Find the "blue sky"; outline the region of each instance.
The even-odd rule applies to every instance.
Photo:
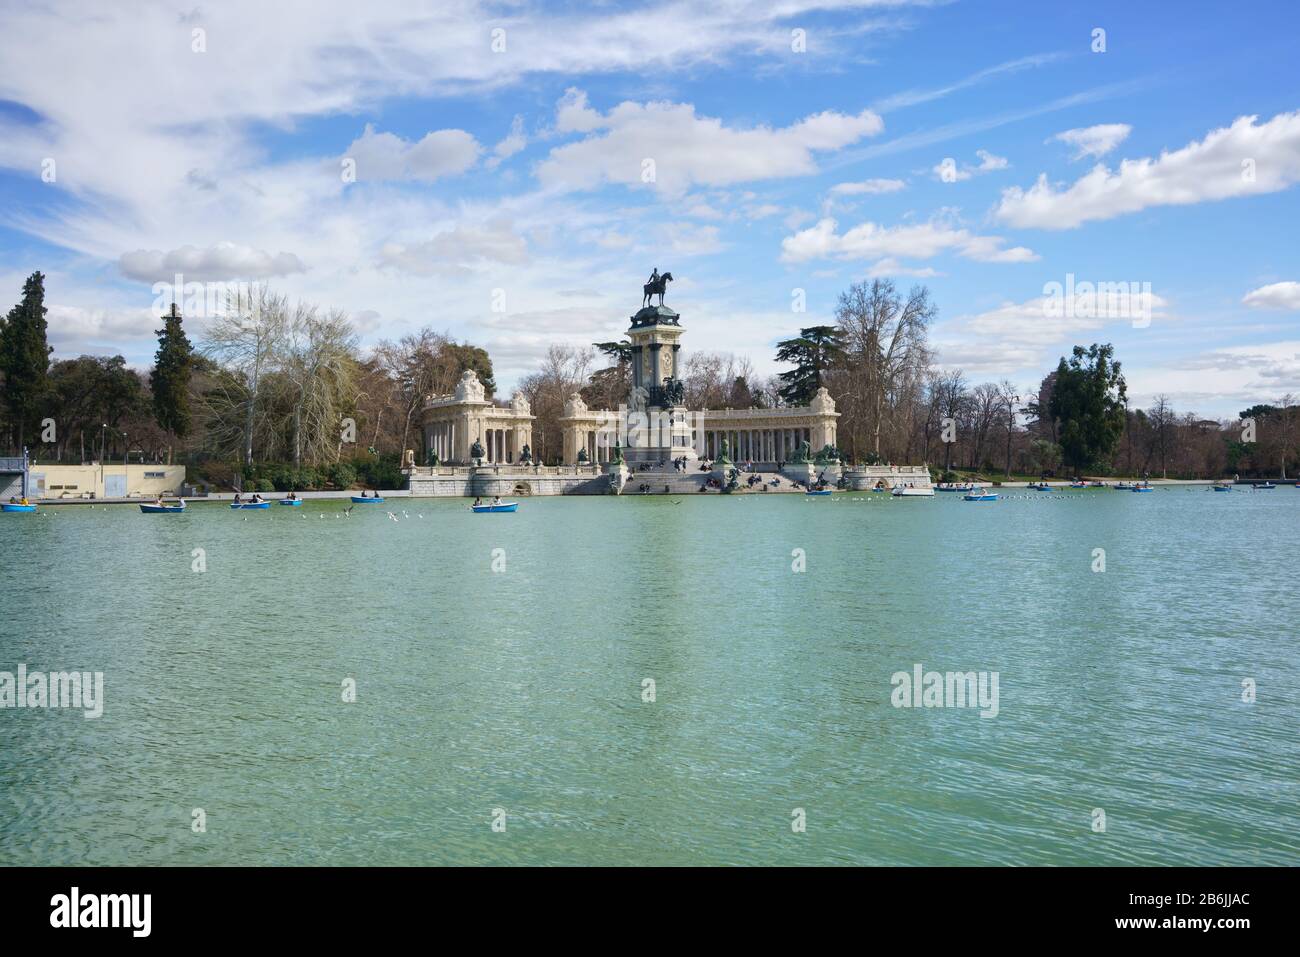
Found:
[[[55,355],[119,353],[143,368],[153,355],[155,281],[258,282],[353,314],[366,345],[429,325],[490,349],[504,388],[534,368],[549,344],[616,339],[639,304],[641,283],[654,265],[675,275],[667,301],[682,313],[689,348],[743,353],[762,374],[774,372],[773,344],[805,325],[829,321],[839,290],[872,275],[929,286],[940,313],[932,334],[940,362],[976,382],[1006,378],[1028,390],[1075,342],[1114,341],[1138,404],[1164,392],[1182,409],[1220,417],[1300,389],[1300,111],[1300,77],[1293,50],[1300,14],[1292,4],[922,2],[714,2],[656,4],[339,3],[103,6],[60,2],[0,12],[0,286],[14,302],[29,271],[44,270]],[[1137,309],[1082,296],[1066,309],[1043,298],[1071,275],[1077,283],[1135,283]]]

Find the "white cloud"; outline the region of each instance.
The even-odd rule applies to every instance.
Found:
[[[1065,143],[1074,149],[1073,159],[1078,160],[1086,157],[1099,158],[1114,150],[1131,132],[1132,127],[1126,124],[1101,124],[1088,127],[1066,130],[1050,138],[1048,142],[1057,141]]]
[[[460,224],[425,241],[411,243],[389,242],[380,248],[380,264],[414,275],[425,276],[443,275],[460,276],[471,274],[476,268],[498,264],[518,265],[529,261],[527,241],[508,221],[498,220],[481,225]]]
[[[520,115],[516,115],[513,120],[510,132],[493,147],[493,156],[489,158],[486,164],[488,168],[495,168],[503,161],[523,150],[526,146],[528,141],[524,129],[524,118]]]
[[[664,245],[674,254],[685,256],[707,255],[721,250],[723,246],[720,241],[718,227],[685,222],[666,223],[661,229]]]
[[[978,84],[988,79],[1004,74],[1018,72],[1027,68],[1036,67],[1059,60],[1064,54],[1058,53],[1034,55],[1008,61],[980,71],[942,87],[925,90],[911,90],[892,95],[872,104],[872,108],[886,114],[893,110],[929,102]]]
[[[958,166],[955,160],[950,157],[943,160],[932,168],[935,178],[945,182],[955,182],[968,180],[975,176],[1009,168],[1009,161],[986,150],[980,149],[975,151],[981,162],[976,167],[965,163]]]
[[[612,229],[599,233],[596,239],[597,244],[603,248],[619,250],[626,249],[633,245],[633,241],[631,237]]]
[[[584,99],[569,93],[560,108],[560,121],[572,126],[577,116],[591,133],[580,141],[557,147],[537,166],[537,176],[545,188],[568,190],[592,189],[607,182],[651,186],[663,194],[680,195],[694,185],[719,186],[813,173],[817,168],[813,153],[834,150],[880,132],[884,128],[879,116],[867,110],[853,116],[830,111],[814,114],[784,128],[758,127],[741,129],[726,127],[720,119],[697,116],[692,104],[623,102],[595,120]]]
[[[938,219],[919,224],[887,227],[867,221],[841,234],[834,218],[824,218],[815,225],[782,240],[782,259],[787,262],[802,262],[814,259],[869,260],[890,258],[911,259],[929,259],[943,252],[950,252],[975,261],[1002,263],[1030,262],[1039,258],[1026,247],[1004,248],[1005,240],[1000,237],[976,235]]]
[[[343,155],[356,161],[357,182],[387,180],[410,180],[428,182],[464,172],[476,162],[482,149],[473,136],[462,130],[453,129],[433,131],[414,144],[391,133],[376,133],[371,124],[367,124],[361,137],[354,141]]]
[[[1005,169],[1009,167],[1009,163],[1006,158],[997,156],[986,150],[980,149],[975,152],[981,161],[976,171],[981,173]]]
[[[147,282],[170,281],[179,273],[188,281],[202,282],[211,280],[248,279],[255,280],[304,272],[306,268],[296,254],[283,252],[273,255],[265,251],[230,242],[220,242],[205,248],[186,245],[166,252],[140,249],[122,255],[119,260],[119,269],[126,277]]]
[[[905,180],[878,178],[857,182],[847,182],[838,184],[832,187],[829,192],[834,195],[848,195],[881,194],[903,190],[906,186]]]
[[[942,275],[931,267],[907,267],[894,258],[885,258],[874,263],[867,271],[868,278],[885,277],[883,278],[904,276],[922,278],[931,278]]]
[[[682,211],[687,215],[697,218],[715,220],[719,220],[723,218],[723,213],[705,201],[699,201],[690,204]]]
[[[1135,403],[1143,403],[1156,394],[1166,394],[1183,407],[1193,404],[1218,408],[1223,413],[1232,414],[1253,403],[1275,401],[1283,395],[1300,393],[1300,340],[1286,340],[1221,348],[1174,360],[1164,365],[1125,370]]]
[[[1158,206],[1191,204],[1212,200],[1269,193],[1284,189],[1300,180],[1300,112],[1283,113],[1259,125],[1256,116],[1245,116],[1174,152],[1163,152],[1155,159],[1124,160],[1116,173],[1101,164],[1063,190],[1049,183],[1044,173],[1028,191],[1015,186],[1004,191],[996,216],[1014,226],[1050,229],[1070,229],[1089,221],[1104,220]]]
[[[1292,281],[1284,281],[1263,286],[1247,293],[1242,300],[1243,304],[1256,308],[1275,310],[1300,310],[1300,282]]]
[[[1043,295],[1024,302],[1006,302],[995,308],[975,315],[961,316],[944,324],[935,337],[940,360],[944,365],[981,373],[1010,373],[1019,369],[1045,368],[1082,333],[1090,333],[1111,325],[1131,327],[1135,316],[1114,308],[1115,301],[1089,293],[1077,293],[1072,305]],[[1153,321],[1167,318],[1168,301],[1152,293],[1139,293],[1140,299],[1128,305],[1145,312]]]
[[[562,132],[589,132],[601,126],[602,120],[600,113],[589,106],[587,94],[578,88],[569,88],[557,104],[556,115],[556,128]]]
[[[92,308],[52,302],[48,307],[48,339],[58,357],[62,358],[84,354],[95,355],[109,355],[121,352],[120,343],[124,341],[142,341],[152,344],[152,338],[160,320],[150,308]]]

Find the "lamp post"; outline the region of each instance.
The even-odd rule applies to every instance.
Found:
[[[122,432],[124,443],[124,497],[129,497],[129,441],[126,431]]]
[[[100,464],[101,470],[100,489],[106,493],[105,482],[106,435],[107,423],[101,423],[101,447]]]

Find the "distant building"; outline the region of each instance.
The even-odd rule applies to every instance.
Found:
[[[183,465],[158,465],[131,463],[76,465],[50,463],[46,464],[30,464],[29,469],[28,494],[29,498],[50,500],[65,499],[152,498],[162,495],[172,496],[179,495],[185,482],[186,471]]]

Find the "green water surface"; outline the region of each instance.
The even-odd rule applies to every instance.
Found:
[[[525,499],[516,515],[471,515],[463,500],[395,499],[351,511],[334,500],[252,513],[197,503],[184,515],[143,516],[132,506],[66,506],[0,516],[0,669],[103,671],[106,708],[98,720],[70,710],[0,709],[0,864],[1300,864],[1300,602],[1295,585],[1300,489],[1266,491],[1014,492],[996,504],[965,504],[957,494],[902,501],[871,494]],[[990,720],[971,708],[894,708],[890,676],[919,664],[927,670],[999,672],[999,714]],[[206,813],[206,833],[191,829],[194,808]],[[1254,681],[1258,700],[1243,702],[1243,679]],[[194,549],[203,549],[207,571],[192,571]],[[347,678],[356,681],[357,701],[342,701]],[[806,814],[806,832],[792,830],[795,808]],[[1094,808],[1105,812],[1105,832],[1094,831]]]

